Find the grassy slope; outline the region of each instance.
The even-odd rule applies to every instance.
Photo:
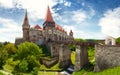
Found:
[[[56,64],[50,68],[48,68],[44,65],[41,65],[40,69],[43,70],[61,70],[59,67],[59,63]]]
[[[119,67],[111,68],[112,69],[107,69],[103,71],[97,73],[90,71],[91,72],[86,71],[83,69],[78,72],[74,72],[73,75],[120,75],[120,65]]]

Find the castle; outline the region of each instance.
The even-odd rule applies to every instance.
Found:
[[[24,21],[22,27],[23,33],[23,37],[21,38],[16,38],[15,40],[15,44],[17,45],[23,42],[27,41],[35,43],[39,45],[40,45],[48,41],[72,41],[74,40],[73,35],[73,33],[71,29],[68,36],[67,32],[61,27],[61,26],[56,23],[55,22],[52,16],[49,6],[48,6],[46,15],[45,19],[43,23],[43,27],[41,27],[38,25],[36,25],[32,27],[31,28],[28,20],[27,12],[26,10]]]
[[[55,21],[54,21],[49,7],[48,7],[45,19],[43,23],[43,27],[38,26],[40,25],[36,25],[32,27],[31,28],[28,19],[27,13],[26,11],[24,21],[22,27],[23,33],[23,37],[21,38],[16,38],[15,40],[15,44],[17,45],[21,43],[26,41],[35,43],[39,45],[44,44],[46,44],[47,45],[52,57],[59,57],[60,66],[68,66],[70,63],[70,55],[71,53],[69,45],[71,44],[75,44],[76,46],[75,69],[75,71],[79,71],[82,67],[89,63],[88,56],[88,47],[90,46],[95,47],[95,62],[94,71],[100,71],[104,69],[113,67],[118,66],[120,66],[120,45],[118,45],[115,43],[115,39],[111,37],[109,37],[105,40],[105,44],[98,44],[86,42],[85,43],[79,42],[74,41],[73,33],[71,29],[68,36],[67,32],[61,27],[61,26],[55,23]]]

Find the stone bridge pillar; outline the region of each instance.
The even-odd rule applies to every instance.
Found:
[[[60,67],[64,68],[70,65],[71,61],[70,62],[71,52],[68,45],[62,44],[59,46],[59,57]]]
[[[76,57],[75,61],[75,65],[74,70],[77,71],[78,71],[87,64],[89,63],[88,58],[88,54],[87,47],[85,46],[80,45],[76,45],[76,54],[75,59]]]

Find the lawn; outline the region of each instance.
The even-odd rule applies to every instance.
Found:
[[[59,63],[56,64],[50,68],[47,68],[45,65],[41,65],[40,70],[61,70],[59,67]]]
[[[43,71],[39,71],[39,74],[37,75],[57,75],[57,72],[49,72]]]
[[[4,75],[4,74],[0,72],[0,75]]]
[[[96,72],[90,71],[86,71],[83,69],[78,72],[74,72],[73,75],[120,75],[120,66],[118,67],[107,69],[103,71],[95,73]]]

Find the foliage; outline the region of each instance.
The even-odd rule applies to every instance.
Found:
[[[19,62],[19,68],[20,72],[26,72],[28,69],[28,64],[26,60],[22,60],[20,64]]]
[[[42,48],[43,54],[45,54],[45,56],[50,56],[50,54],[49,50],[48,50],[46,45],[40,45],[39,48]]]
[[[28,66],[28,70],[31,71],[32,71],[34,67],[40,67],[40,63],[39,62],[36,58],[36,57],[32,55],[27,57]]]
[[[120,38],[119,36],[116,40],[116,43],[120,43]]]
[[[1,71],[0,74],[0,75],[4,75]]]
[[[39,63],[40,56],[42,53],[42,49],[40,49],[37,45],[33,43],[26,42],[21,44],[18,46],[18,49],[16,53],[15,59],[19,59],[21,62],[19,65],[18,71],[23,72],[27,72],[25,71],[31,72],[32,71],[34,67],[40,67],[40,61]]]
[[[42,54],[42,49],[39,49],[39,48],[36,44],[27,42],[20,44],[18,47],[17,53],[16,54],[19,59],[24,59],[24,58],[29,56],[32,55],[36,57],[40,57],[40,54]]]
[[[2,69],[2,67],[5,63],[6,59],[7,61],[8,55],[8,54],[6,50],[0,50],[0,69]]]
[[[70,45],[70,49],[71,51],[75,51],[76,49],[76,48],[75,44],[71,44],[73,45]]]
[[[76,38],[75,41],[80,42],[86,42],[86,40],[80,38]]]
[[[38,75],[39,68],[38,67],[34,67],[32,73],[34,75]]]
[[[95,62],[95,55],[94,48],[92,47],[88,47],[88,57],[90,62],[93,63]]]
[[[8,72],[12,72],[15,68],[17,64],[18,65],[20,61],[19,60],[13,61],[13,58],[10,58],[6,60],[6,63],[3,67],[4,70]]]
[[[14,44],[10,43],[6,45],[5,46],[5,51],[6,49],[9,55],[14,55],[12,54],[16,53],[17,50]]]

